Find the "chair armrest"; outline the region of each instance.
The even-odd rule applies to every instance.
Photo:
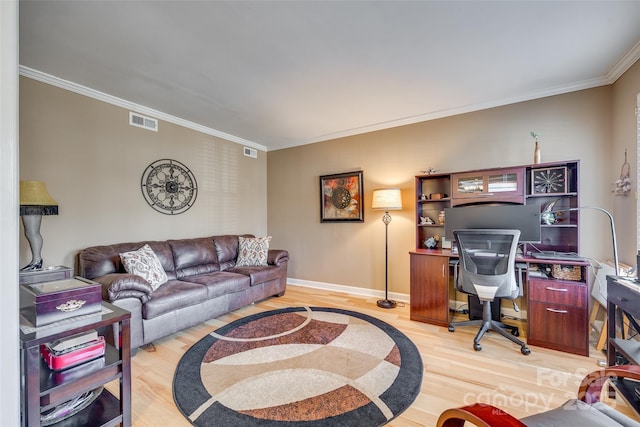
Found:
[[[287,262],[289,258],[288,251],[284,250],[276,249],[269,249],[268,254],[268,259],[267,263],[270,265],[280,266],[282,263]]]
[[[620,365],[618,366],[610,367],[591,372],[584,377],[579,387],[578,394],[578,398],[583,401],[590,404],[599,401],[603,385],[610,378],[615,378],[619,379],[626,378],[636,380],[640,380],[640,366],[636,365]]]
[[[440,416],[437,423],[437,427],[463,427],[466,421],[470,422],[479,427],[526,427],[526,425],[507,413],[491,405],[481,404],[476,403],[467,406],[445,410]]]
[[[153,289],[149,283],[141,277],[133,274],[113,273],[91,279],[102,285],[102,298],[110,302],[125,298],[137,298],[143,304],[150,300]]]

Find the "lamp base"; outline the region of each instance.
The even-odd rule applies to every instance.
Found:
[[[387,299],[382,299],[384,300],[379,300],[378,299],[377,304],[379,307],[389,309],[394,308],[398,305],[397,304],[395,301]]]

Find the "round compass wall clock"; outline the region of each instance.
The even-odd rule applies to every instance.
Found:
[[[564,193],[567,191],[566,175],[567,171],[566,167],[557,167],[553,168],[549,168],[532,170],[532,189],[533,194]]]
[[[164,214],[173,215],[179,214],[188,210],[195,202],[197,195],[197,185],[195,177],[191,171],[183,164],[175,160],[167,159],[163,159],[154,162],[147,167],[142,174],[141,187],[143,195],[148,204],[154,209]]]

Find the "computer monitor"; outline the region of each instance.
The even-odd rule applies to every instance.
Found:
[[[489,229],[516,229],[521,231],[519,242],[536,243],[540,243],[541,239],[541,232],[540,207],[535,205],[482,205],[448,208],[445,209],[445,238],[454,241],[453,230],[462,229],[474,229],[478,228]]]

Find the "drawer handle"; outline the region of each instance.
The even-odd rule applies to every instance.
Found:
[[[552,291],[564,292],[568,292],[568,289],[564,288],[560,288],[548,287],[547,285],[546,289]]]
[[[569,312],[566,310],[561,310],[549,308],[546,308],[546,310],[555,313],[566,314]]]

